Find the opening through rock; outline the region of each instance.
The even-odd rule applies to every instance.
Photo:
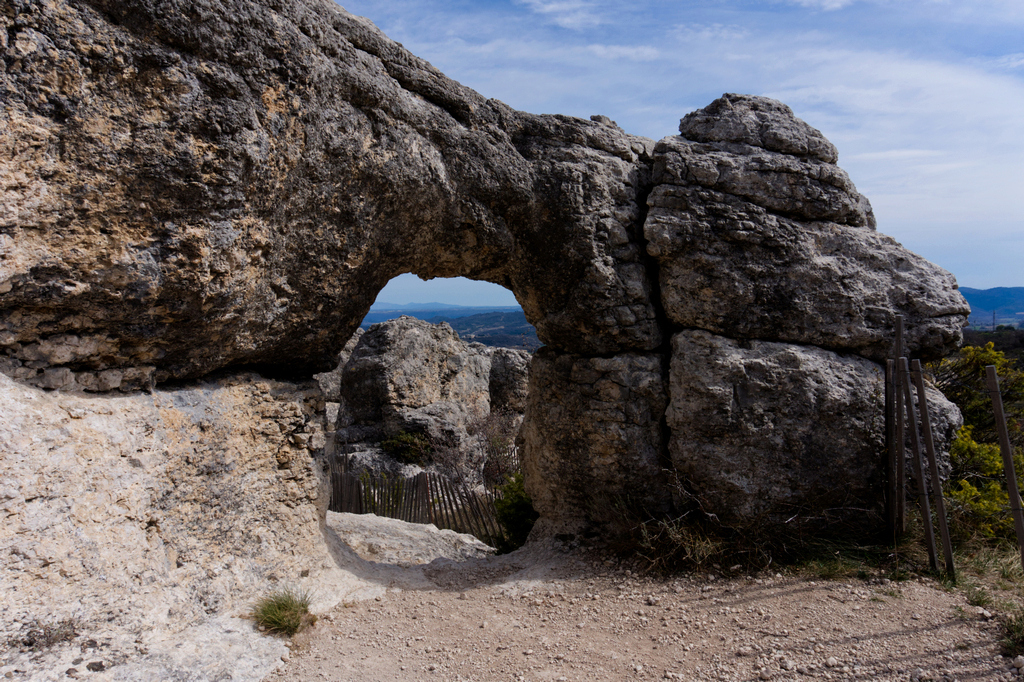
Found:
[[[457,278],[419,282],[402,276],[383,289],[355,335],[346,344],[335,370],[316,376],[327,399],[327,455],[331,468],[332,512],[367,513],[469,533],[503,550],[523,542],[534,515],[526,500],[520,448],[516,441],[526,407],[531,352],[540,346],[536,332],[510,293],[499,286]]]

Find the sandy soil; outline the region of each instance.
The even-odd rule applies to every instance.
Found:
[[[999,655],[999,624],[985,611],[968,605],[960,592],[949,591],[927,578],[897,584],[882,580],[826,582],[794,576],[701,575],[666,580],[636,575],[622,564],[538,545],[506,556],[455,563],[442,558],[424,567],[408,568],[416,589],[407,589],[392,568],[387,592],[376,600],[343,605],[323,616],[314,628],[296,637],[286,661],[267,681],[486,680],[804,680],[982,680],[1019,679],[1010,660]]]

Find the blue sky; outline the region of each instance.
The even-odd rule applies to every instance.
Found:
[[[658,139],[677,133],[679,117],[729,91],[780,98],[839,147],[840,163],[874,207],[880,230],[955,274],[962,287],[1024,286],[1024,29],[1024,0],[696,0],[692,1],[548,0],[352,0],[341,3],[349,11],[369,18],[390,36],[458,81],[518,109],[537,113],[606,114],[629,132]],[[390,292],[409,278],[392,283],[379,299],[405,303]],[[397,296],[422,292],[432,301],[429,288],[396,291]],[[472,287],[464,287],[465,296],[477,297]]]

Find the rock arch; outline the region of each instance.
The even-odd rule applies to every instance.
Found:
[[[227,4],[204,0],[84,0],[22,7],[0,17],[8,67],[0,79],[7,103],[0,125],[0,155],[8,181],[0,233],[0,337],[6,373],[46,388],[133,389],[167,380],[201,377],[221,367],[262,363],[302,373],[325,368],[389,279],[406,271],[426,277],[463,276],[498,283],[513,290],[547,348],[535,359],[526,434],[532,491],[544,516],[564,525],[578,524],[589,500],[599,507],[614,495],[638,495],[646,505],[664,509],[673,501],[665,470],[679,474],[715,513],[743,521],[798,512],[813,519],[832,507],[874,510],[879,504],[875,372],[891,341],[892,315],[906,316],[912,349],[924,356],[955,347],[967,308],[951,276],[876,232],[870,206],[836,164],[835,147],[778,101],[730,94],[683,118],[679,135],[656,142],[628,134],[602,116],[591,120],[521,113],[461,86],[328,0],[248,0]]]

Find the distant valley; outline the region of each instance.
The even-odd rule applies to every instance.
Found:
[[[1024,323],[1024,287],[1002,287],[987,289],[975,289],[967,287],[960,287],[960,291],[971,307],[969,322],[972,328],[990,330],[994,328],[993,321],[993,312],[995,315],[995,325],[1006,325],[1017,327]]]
[[[391,303],[375,303],[360,325],[365,329],[373,324],[406,315],[434,323],[447,322],[465,340],[490,345],[534,351],[542,345],[533,327],[527,320],[521,308],[517,306],[462,306],[435,302],[399,304]],[[960,290],[971,307],[969,325],[972,329],[988,331],[999,325],[1017,327],[1024,325],[1024,287],[1003,287],[988,289],[961,287]]]
[[[522,309],[517,306],[475,307],[436,303],[404,304],[380,303],[374,305],[361,324],[364,329],[373,324],[405,315],[434,323],[447,322],[465,341],[482,343],[491,346],[496,346],[534,351],[542,345],[533,326],[527,321]]]

